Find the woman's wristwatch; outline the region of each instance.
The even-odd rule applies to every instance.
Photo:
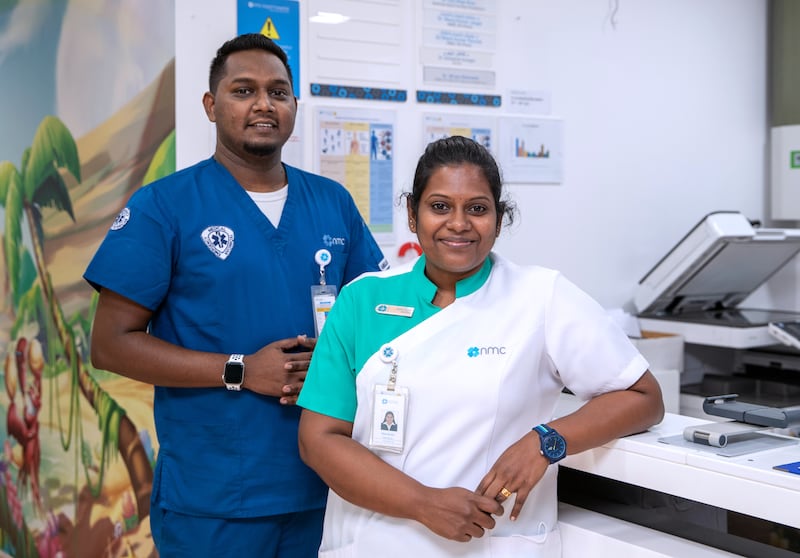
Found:
[[[567,444],[565,439],[555,430],[544,424],[540,424],[532,429],[540,436],[540,453],[549,460],[550,464],[554,464],[567,456]]]

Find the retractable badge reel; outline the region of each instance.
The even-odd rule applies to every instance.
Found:
[[[337,293],[337,287],[334,285],[327,285],[325,277],[325,268],[332,260],[331,252],[326,249],[320,249],[315,254],[314,260],[319,266],[320,273],[319,284],[311,286],[311,295],[316,337],[319,337],[325,323],[327,316],[331,309],[336,299]]]
[[[382,385],[375,385],[373,389],[373,415],[370,430],[369,448],[397,453],[402,453],[404,448],[404,435],[408,418],[407,414],[409,393],[407,388],[397,385],[398,367],[398,351],[396,347],[386,343],[379,351],[379,359],[385,364],[390,366],[388,382]]]

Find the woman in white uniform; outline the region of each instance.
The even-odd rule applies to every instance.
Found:
[[[565,456],[596,447],[618,437],[645,430],[663,418],[662,394],[645,361],[604,310],[592,299],[556,271],[536,266],[518,266],[491,251],[505,219],[512,220],[514,209],[503,197],[499,168],[489,152],[471,139],[455,136],[431,143],[418,162],[412,192],[406,195],[409,225],[424,251],[417,261],[389,271],[366,274],[343,288],[318,341],[298,404],[303,407],[299,437],[301,456],[330,487],[320,557],[559,557],[562,549],[557,524],[556,467],[550,467]],[[565,386],[588,402],[572,414],[551,421],[559,395]],[[387,432],[379,426],[390,411],[399,429]]]

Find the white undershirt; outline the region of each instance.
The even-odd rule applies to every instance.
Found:
[[[288,194],[288,184],[273,192],[257,192],[247,191],[248,194],[267,218],[268,218],[276,229],[278,227],[282,213]]]

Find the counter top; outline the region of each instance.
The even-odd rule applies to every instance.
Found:
[[[800,529],[800,514],[797,510],[797,504],[800,500],[800,475],[772,469],[776,465],[800,461],[800,439],[788,438],[788,445],[733,457],[720,456],[706,446],[688,447],[660,442],[659,438],[681,435],[685,427],[713,421],[668,413],[662,422],[646,432],[616,440],[597,448],[566,457],[560,464],[564,466],[605,477],[790,526]],[[563,416],[581,405],[575,397],[563,395],[555,416]]]

